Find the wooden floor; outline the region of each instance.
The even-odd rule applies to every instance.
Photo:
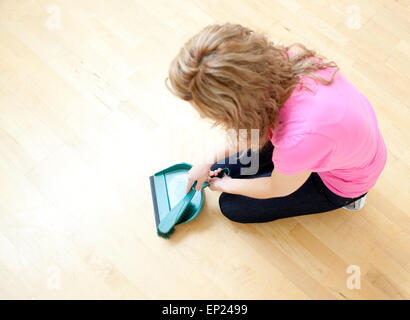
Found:
[[[410,0],[357,0],[353,1],[309,0],[271,0],[257,1],[235,0],[149,0],[78,0],[1,0],[0,5],[0,299],[136,298],[140,299],[179,298],[250,299],[410,299],[410,293],[410,40]],[[216,204],[217,194],[207,191],[208,200],[205,209],[197,219],[179,228],[170,241],[158,238],[155,231],[148,175],[177,162],[193,162],[199,151],[205,149],[221,134],[197,116],[188,104],[175,99],[163,86],[169,63],[185,40],[208,24],[234,22],[268,33],[274,42],[288,44],[298,40],[337,62],[343,72],[368,98],[374,106],[388,149],[387,166],[375,188],[370,191],[366,206],[359,214],[338,210],[330,213],[287,219],[266,224],[242,225],[231,222],[221,215]],[[360,267],[360,289],[348,288],[351,265]]]

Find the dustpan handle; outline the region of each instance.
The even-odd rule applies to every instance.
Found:
[[[219,173],[217,177],[220,178],[221,178],[225,175],[230,175],[230,171],[229,168],[223,168],[220,173]],[[202,186],[201,190],[209,186],[210,184],[208,182],[204,182]]]

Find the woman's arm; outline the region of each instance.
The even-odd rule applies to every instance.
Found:
[[[279,173],[274,170],[272,173],[271,177],[267,177],[248,179],[233,179],[226,176],[223,178],[212,178],[209,180],[211,189],[233,194],[236,194],[259,199],[264,199],[276,197],[284,197],[298,190],[306,181],[312,173],[309,171],[293,175],[284,175]]]
[[[209,153],[202,158],[191,168],[189,172],[187,184],[186,193],[188,193],[195,181],[197,181],[196,190],[199,191],[204,182],[208,180],[211,166],[218,161],[226,158],[238,152],[234,146],[231,146],[227,143],[221,144],[215,147],[213,152]]]

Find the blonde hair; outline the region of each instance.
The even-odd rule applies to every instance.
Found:
[[[238,24],[228,24],[221,25],[209,25],[186,42],[169,66],[169,76],[165,82],[168,89],[176,96],[191,103],[201,116],[214,120],[214,125],[221,126],[225,129],[248,129],[259,129],[259,148],[266,144],[269,138],[269,128],[273,129],[279,109],[290,96],[293,90],[298,87],[305,87],[299,83],[302,76],[311,78],[329,86],[333,81],[338,68],[334,62],[324,62],[324,57],[298,43],[286,47],[281,45],[274,45],[264,34],[255,32]],[[330,80],[325,80],[314,72],[318,70],[325,69],[329,67],[336,68]],[[298,47],[302,50],[290,57],[287,51],[292,47]],[[166,83],[169,78],[171,87]]]

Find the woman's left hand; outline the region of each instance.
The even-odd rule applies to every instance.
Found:
[[[227,189],[227,185],[231,182],[232,178],[230,176],[226,175],[224,177],[220,178],[215,177],[209,178],[208,183],[209,181],[210,186],[209,186],[212,191],[218,191],[225,192]]]

